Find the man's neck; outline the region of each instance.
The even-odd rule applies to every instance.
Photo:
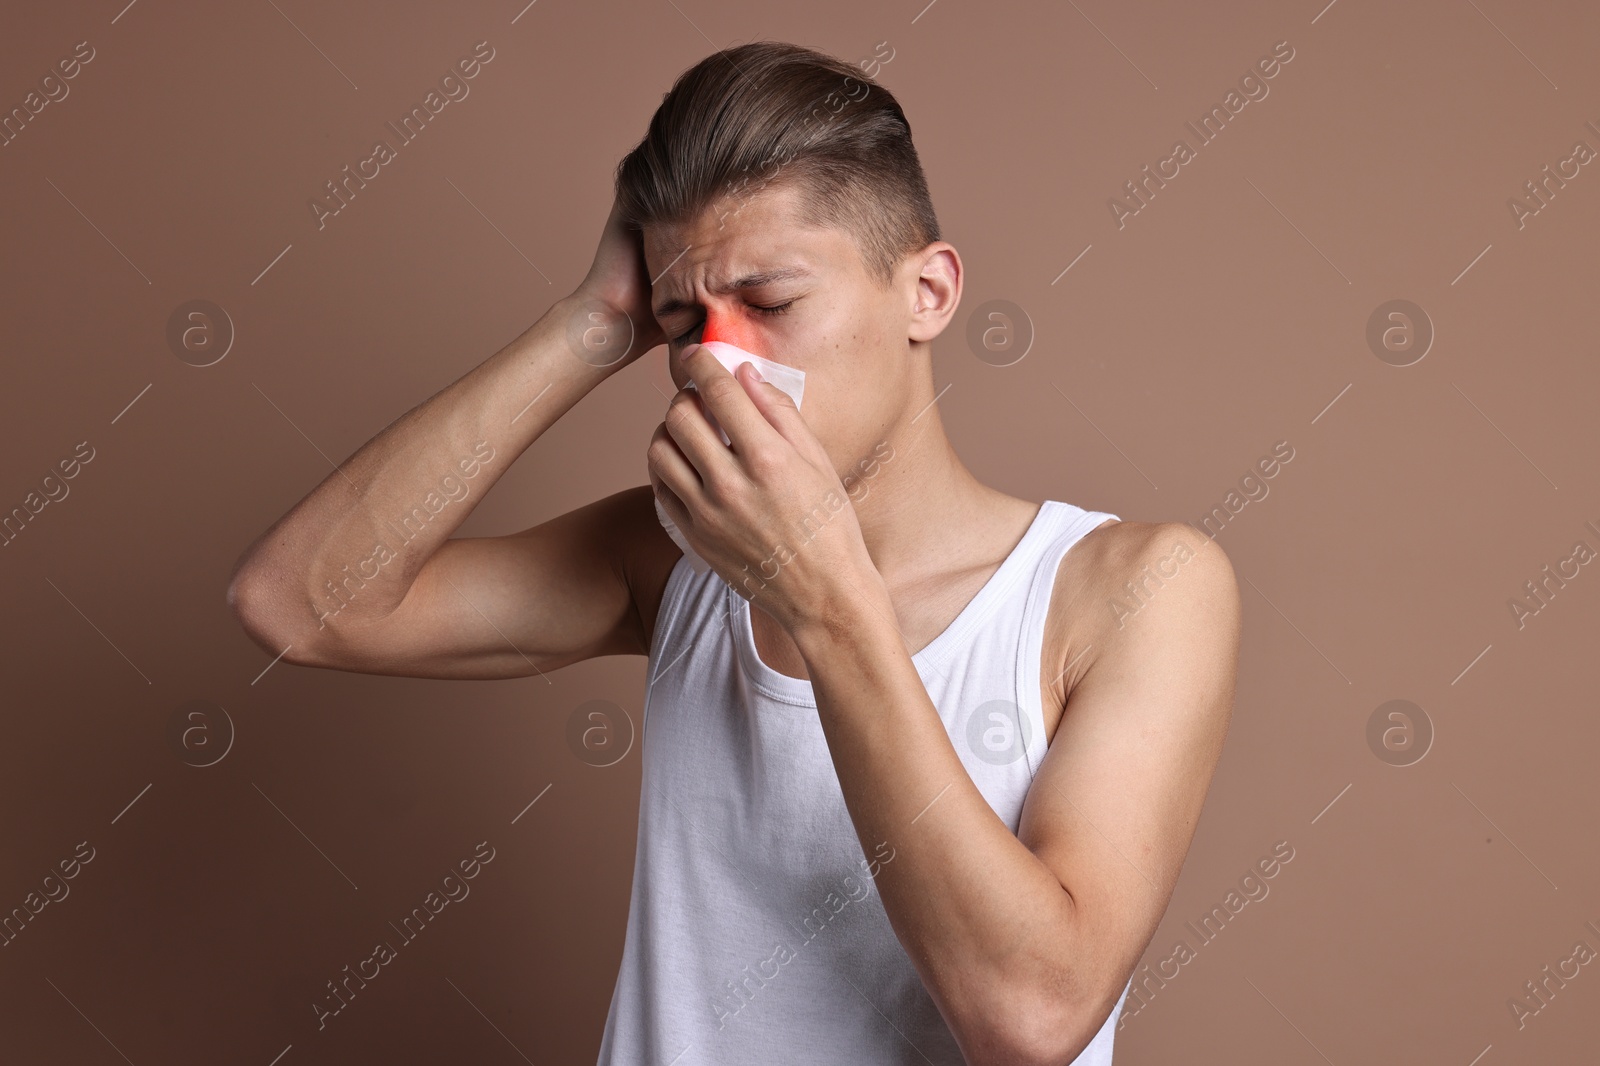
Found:
[[[1022,512],[1023,503],[980,483],[963,463],[945,435],[936,404],[925,409],[915,423],[887,438],[895,450],[887,462],[879,460],[876,475],[849,486],[856,500],[855,509],[867,550],[890,590],[915,584],[986,559],[994,550],[994,541],[1005,538],[1027,517]]]

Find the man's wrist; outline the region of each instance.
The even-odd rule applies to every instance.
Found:
[[[596,323],[585,317],[591,310],[598,311],[598,307],[575,293],[556,300],[521,338],[525,358],[542,361],[546,372],[562,379],[600,380],[624,365],[624,360],[607,350],[609,338],[604,321]]]
[[[606,377],[634,362],[645,353],[641,346],[646,343],[640,324],[632,321],[628,315],[605,300],[579,289],[558,300],[544,316],[567,355],[573,360],[575,372],[585,376],[592,372]]]
[[[893,603],[880,576],[875,572],[841,584],[805,616],[789,635],[808,664],[817,656],[826,656],[841,645],[857,645],[877,634],[890,634],[896,642],[903,644]]]

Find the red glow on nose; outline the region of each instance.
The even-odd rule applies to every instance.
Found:
[[[754,332],[733,316],[708,312],[702,333],[702,342],[719,341],[732,344],[751,354],[760,354],[754,340]]]

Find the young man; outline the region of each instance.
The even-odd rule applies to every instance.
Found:
[[[626,944],[602,1044],[601,1063],[1110,1063],[1116,1016],[1180,872],[1226,732],[1234,686],[1240,604],[1224,552],[1185,524],[1132,522],[1060,501],[1028,502],[980,484],[959,460],[941,427],[931,345],[953,320],[962,290],[961,259],[939,232],[905,117],[892,96],[850,65],[796,46],[763,41],[717,53],[682,75],[617,173],[617,197],[585,281],[507,348],[385,429],[262,536],[242,559],[228,593],[243,626],[268,651],[298,665],[422,677],[506,679],[615,653],[648,655],[639,836]],[[663,342],[678,391],[646,451],[648,481],[511,536],[449,537],[515,458],[599,382]],[[731,374],[697,341],[710,334],[805,373],[803,408],[744,364]],[[656,501],[711,568],[698,573],[662,528]]]

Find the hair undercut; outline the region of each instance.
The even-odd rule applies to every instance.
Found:
[[[942,238],[908,121],[895,97],[856,66],[801,45],[760,40],[713,53],[682,73],[653,115],[646,136],[617,165],[614,188],[625,220],[631,227],[688,222],[715,207],[723,222],[759,191],[786,186],[796,190],[799,218],[808,226],[839,226],[853,237],[869,276],[886,289],[902,257]]]

